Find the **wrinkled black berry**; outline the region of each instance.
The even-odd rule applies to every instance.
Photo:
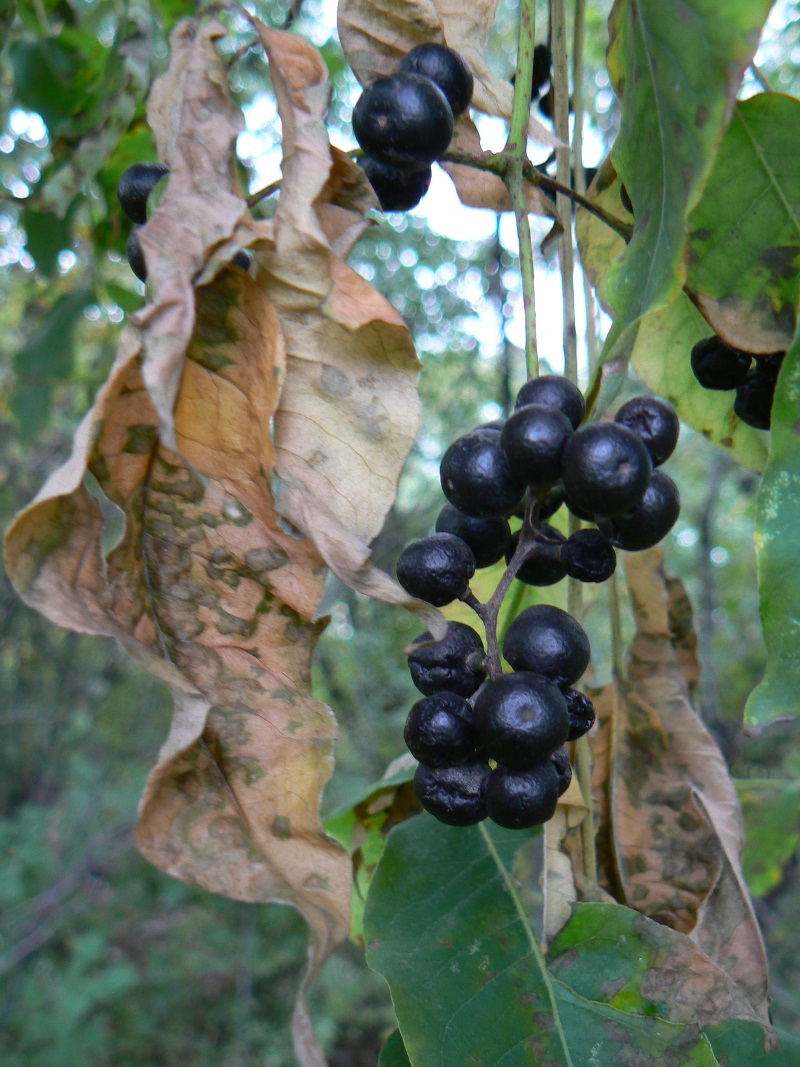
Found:
[[[572,742],[589,732],[596,720],[596,712],[590,699],[580,691],[565,687],[562,691],[566,701],[570,725],[567,741]]]
[[[550,758],[556,771],[558,779],[557,795],[560,797],[565,793],[572,781],[572,769],[568,750],[565,746],[561,746]]]
[[[566,576],[566,568],[561,556],[563,546],[565,542],[564,536],[560,531],[546,523],[541,523],[536,529],[535,550],[529,559],[521,566],[516,575],[517,579],[528,585],[543,587],[555,584]],[[512,537],[505,557],[508,564],[517,550],[520,533],[516,532]]]
[[[411,50],[401,61],[398,69],[403,72],[420,75],[433,81],[440,89],[447,99],[454,117],[458,117],[468,108],[472,98],[474,83],[472,72],[468,64],[458,52],[442,44],[431,43],[421,45]]]
[[[430,166],[417,170],[409,170],[384,164],[368,157],[359,161],[378,199],[382,211],[407,211],[415,207],[427,192],[432,178],[432,172]]]
[[[507,459],[501,445],[501,434],[494,429],[479,428],[460,437],[447,449],[441,463],[440,474],[443,492],[452,505],[472,517],[485,518],[510,515],[523,496],[524,486],[511,475]]]
[[[484,655],[484,648],[479,634],[468,625],[450,621],[444,638],[434,642],[429,632],[422,633],[414,640],[414,650],[408,655],[408,663],[413,683],[421,692],[428,695],[443,691],[449,691],[463,697],[471,696],[479,687],[487,675],[479,664]]]
[[[557,806],[559,782],[559,776],[552,760],[548,759],[528,770],[513,770],[499,765],[492,773],[486,787],[486,804],[490,819],[499,825],[511,829],[522,829],[543,824],[553,817]]]
[[[614,573],[616,566],[616,553],[603,534],[596,530],[579,530],[568,538],[561,552],[561,559],[566,571],[567,575],[582,582],[597,583],[605,581]]]
[[[169,173],[169,169],[165,164],[158,162],[136,163],[125,170],[119,180],[117,188],[117,197],[121,209],[130,220],[138,225],[144,224],[147,220],[147,200],[157,182]]]
[[[557,685],[540,675],[523,670],[497,677],[483,686],[475,699],[475,724],[481,748],[493,759],[509,767],[524,769],[544,760],[566,741],[569,729],[569,721],[565,700]]]
[[[628,511],[598,520],[599,529],[618,548],[628,551],[640,551],[654,546],[662,540],[676,522],[680,511],[680,497],[677,487],[670,477],[660,470],[653,472],[643,497]]]
[[[579,429],[567,443],[562,460],[562,478],[568,499],[584,511],[596,514],[612,514],[630,509],[645,493],[652,465],[648,451],[639,437],[626,427],[611,423],[592,423]]]
[[[426,697],[414,704],[408,716],[404,731],[405,742],[412,755],[421,762],[433,767],[452,766],[464,762],[475,752],[476,738],[472,709],[462,697],[450,692],[441,692]]]
[[[558,375],[545,375],[529,380],[519,391],[514,405],[517,410],[529,404],[536,404],[556,409],[562,412],[570,422],[574,430],[578,428],[585,415],[585,400],[578,387],[567,379]]]
[[[445,532],[461,538],[472,549],[478,569],[490,566],[503,558],[511,538],[511,531],[507,520],[501,517],[482,519],[466,515],[450,504],[446,504],[437,517],[435,528],[437,532]]]
[[[461,539],[445,533],[436,533],[426,538],[411,543],[400,554],[397,564],[397,578],[402,587],[413,596],[439,607],[450,603],[464,593],[475,570],[475,560],[471,550]]]
[[[415,775],[414,784],[417,798],[424,809],[442,822],[456,826],[474,825],[486,818],[485,788],[491,772],[488,764],[484,761],[475,761],[457,766],[436,768],[420,763]]]
[[[615,422],[630,429],[641,438],[650,455],[654,467],[660,466],[673,452],[678,440],[680,425],[678,417],[671,405],[656,396],[649,395],[637,397],[629,401],[620,408],[615,417]]]
[[[560,476],[562,456],[567,443],[573,432],[571,423],[560,410],[537,404],[529,404],[518,409],[510,416],[502,430],[501,440],[513,477],[536,489],[542,489],[556,482]]]
[[[426,167],[446,151],[453,133],[453,113],[442,91],[429,79],[414,74],[399,73],[379,78],[366,89],[355,106],[352,118],[353,132],[361,148],[370,156],[383,163],[395,166]]]
[[[572,685],[578,680],[587,668],[590,658],[590,644],[585,631],[573,617],[561,609],[550,605],[535,605],[520,613],[509,628],[504,641],[503,654],[508,663],[517,671],[531,671],[548,678],[560,685]]]
[[[127,258],[132,271],[139,280],[146,282],[148,273],[143,250],[138,233],[138,226],[131,231],[127,244],[126,251]]]
[[[732,347],[715,334],[695,344],[691,352],[691,367],[698,382],[706,389],[724,391],[731,390],[744,383],[752,361],[751,355]]]

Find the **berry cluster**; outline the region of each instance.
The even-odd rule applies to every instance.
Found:
[[[117,196],[120,207],[125,215],[134,225],[128,240],[126,252],[129,264],[134,274],[144,283],[147,279],[147,266],[137,230],[147,222],[147,206],[150,195],[158,182],[169,174],[169,168],[162,162],[136,163],[124,171],[119,180],[117,188]],[[232,264],[244,270],[248,270],[251,262],[251,255],[242,249],[232,260]]]
[[[731,346],[716,334],[695,344],[691,353],[691,365],[695,377],[705,389],[727,391],[735,390],[734,411],[741,421],[757,429],[768,430],[771,424],[771,412],[778,375],[786,352],[779,352],[754,356]]]
[[[506,559],[505,589],[512,576],[534,586],[551,585],[568,575],[583,582],[603,582],[616,567],[615,547],[635,551],[653,546],[664,537],[679,516],[679,495],[673,481],[657,468],[670,456],[678,440],[679,424],[673,409],[657,397],[638,397],[620,408],[613,423],[583,424],[586,402],[577,387],[564,378],[551,375],[530,380],[519,392],[514,413],[508,419],[485,424],[458,438],[446,451],[439,470],[447,503],[438,516],[435,533],[408,545],[397,560],[397,580],[412,595],[440,607],[462,597],[487,625],[488,654],[475,629],[452,622],[444,639],[435,642],[427,632],[417,638],[408,658],[413,682],[426,696],[412,707],[405,729],[406,744],[420,763],[414,782],[421,805],[443,822],[466,826],[487,818],[514,829],[547,822],[572,775],[565,743],[584,735],[594,723],[594,710],[588,698],[573,688],[590,661],[589,640],[577,621],[559,608],[541,605],[524,610],[509,626],[501,653],[514,672],[501,673],[492,605],[479,605],[468,588],[475,570]],[[597,529],[582,529],[567,538],[546,522],[563,504]],[[508,519],[516,514],[524,521],[513,535]]]
[[[453,134],[454,120],[468,108],[473,94],[473,76],[465,60],[455,51],[441,44],[425,44],[413,49],[403,58],[396,73],[376,79],[364,92],[354,108],[352,120],[354,136],[367,156],[362,165],[384,211],[409,209],[417,205],[428,189],[431,179],[431,164],[446,152]]]

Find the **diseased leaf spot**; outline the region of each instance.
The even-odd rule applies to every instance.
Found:
[[[276,815],[272,821],[271,830],[273,836],[282,840],[290,839],[292,835],[290,819],[286,816],[280,815]]]
[[[232,500],[227,500],[223,506],[222,512],[224,517],[233,524],[242,527],[249,525],[253,519],[252,513],[242,504],[238,501]]]
[[[128,427],[123,451],[128,454],[145,455],[150,453],[156,445],[158,437],[157,428],[149,424],[138,424]]]
[[[245,556],[245,565],[248,571],[255,576],[259,576],[287,565],[289,561],[287,553],[281,549],[258,548],[249,550]]]
[[[352,394],[353,386],[349,378],[336,368],[329,366],[324,366],[319,378],[319,388],[321,392],[335,399],[344,399]]]

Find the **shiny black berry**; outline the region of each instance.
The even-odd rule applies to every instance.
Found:
[[[691,367],[698,382],[706,389],[724,391],[731,390],[744,383],[752,361],[751,355],[732,347],[715,334],[695,344],[691,352]]]
[[[412,680],[417,689],[428,695],[438,692],[447,691],[469,698],[479,687],[487,675],[480,664],[485,654],[483,644],[477,632],[465,623],[449,622],[445,637],[435,642],[427,631],[419,635],[414,641],[408,660]]]
[[[535,541],[531,555],[522,565],[517,572],[516,577],[525,584],[541,587],[552,585],[562,580],[566,575],[566,568],[561,556],[563,546],[565,542],[564,536],[560,531],[546,523],[540,523],[535,532]],[[517,549],[520,533],[516,532],[512,537],[506,556],[506,563],[510,562]]]
[[[523,496],[525,486],[512,476],[501,443],[501,433],[492,428],[479,428],[460,437],[447,449],[441,463],[440,474],[443,492],[449,501],[462,512],[473,517],[486,518],[510,515]]]
[[[775,383],[756,379],[752,379],[737,388],[733,409],[738,418],[747,425],[760,430],[768,430],[771,426],[771,413],[775,389]]]
[[[578,428],[585,415],[585,400],[577,386],[564,377],[557,375],[545,375],[529,380],[520,390],[515,401],[515,410],[530,404],[536,404],[556,409],[562,412],[570,422],[574,430]]]
[[[596,583],[606,581],[614,573],[616,566],[616,553],[608,541],[597,529],[577,531],[568,538],[561,552],[561,559],[567,575],[581,582]]]
[[[565,746],[561,746],[550,758],[555,769],[558,779],[557,795],[560,797],[565,793],[572,781],[572,769],[568,750]]]
[[[427,192],[432,178],[432,172],[430,166],[417,170],[409,170],[391,166],[367,157],[360,162],[377,197],[382,211],[406,211],[415,207]]]
[[[517,409],[506,422],[501,435],[502,446],[506,454],[512,475],[520,481],[536,489],[543,489],[559,480],[561,469],[561,459],[567,443],[573,431],[570,421],[560,410],[538,404],[530,404]]]
[[[628,551],[640,551],[654,546],[662,540],[674,525],[680,513],[680,497],[677,487],[670,477],[660,470],[653,472],[644,495],[630,510],[598,520],[599,529],[618,548]]]
[[[445,533],[436,533],[426,538],[411,543],[400,554],[397,564],[397,578],[401,586],[413,596],[439,607],[448,604],[460,596],[467,590],[469,582],[475,571],[475,561],[473,553],[461,539]]]
[[[596,720],[596,712],[590,699],[580,691],[568,688],[562,690],[567,706],[570,726],[567,741],[572,742],[584,735],[591,729]]]
[[[641,498],[645,491],[652,466],[648,451],[639,437],[626,427],[611,423],[593,423],[583,427],[574,434],[565,447],[562,463],[562,477],[568,500],[586,512],[596,514],[612,514],[629,509]]]
[[[148,273],[143,250],[138,233],[138,226],[131,231],[127,244],[126,251],[127,258],[132,271],[139,280],[146,282]]]
[[[543,824],[553,817],[557,806],[559,783],[559,775],[552,760],[547,759],[532,768],[524,770],[513,770],[500,765],[492,773],[486,787],[486,801],[489,818],[497,824],[510,829],[522,829]]]
[[[560,685],[572,685],[578,680],[587,668],[590,658],[590,644],[585,631],[573,617],[561,609],[550,605],[536,605],[521,612],[508,628],[503,647],[503,655],[515,671],[531,671],[550,679]]]
[[[547,491],[545,495],[540,498],[538,516],[541,520],[545,520],[553,516],[565,503],[565,496],[563,485],[558,484]]]
[[[130,220],[138,225],[144,224],[147,220],[147,200],[157,182],[169,173],[169,169],[165,164],[158,162],[138,163],[126,169],[120,177],[117,188],[117,197],[121,209]]]
[[[511,532],[507,519],[500,517],[481,519],[467,515],[450,504],[446,504],[437,517],[435,528],[437,532],[445,532],[461,538],[467,543],[474,553],[477,567],[482,568],[490,566],[503,558],[511,538]]]
[[[473,94],[474,80],[470,67],[459,53],[442,44],[430,43],[418,46],[408,53],[399,64],[399,71],[420,75],[433,81],[441,90],[447,99],[455,118],[468,109]]]
[[[422,168],[428,166],[446,151],[453,133],[453,113],[442,91],[431,80],[414,74],[398,73],[390,76],[379,78],[366,89],[355,106],[352,118],[353,132],[360,146],[370,156],[388,165]]]
[[[476,737],[471,706],[461,697],[451,692],[441,692],[426,697],[414,704],[408,716],[404,731],[405,742],[412,755],[421,762],[433,767],[451,766],[466,761],[474,752],[476,745]]]
[[[642,439],[649,453],[654,467],[660,466],[673,452],[678,440],[680,425],[678,417],[671,405],[656,396],[648,395],[637,397],[629,401],[620,408],[615,417],[614,422],[630,429]]]
[[[486,761],[474,761],[456,766],[434,768],[421,763],[417,769],[414,780],[415,791],[418,799],[423,808],[442,822],[456,826],[468,826],[481,822],[487,816],[485,790],[491,771]]]
[[[539,675],[524,670],[502,675],[482,687],[475,700],[475,723],[481,748],[493,759],[509,767],[524,769],[544,760],[566,741],[569,730],[569,721],[565,699],[556,684]]]

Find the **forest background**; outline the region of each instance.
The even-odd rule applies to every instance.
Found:
[[[274,1065],[293,1063],[289,1020],[305,960],[306,926],[293,909],[239,904],[175,882],[149,865],[132,845],[136,803],[170,722],[168,691],[133,667],[115,643],[63,632],[23,606],[3,575],[0,604],[0,1062],[11,1067],[97,1064]],[[0,518],[4,526],[69,452],[71,436],[110,366],[124,317],[141,306],[143,291],[124,260],[129,227],[115,201],[116,182],[127,165],[156,155],[143,115],[147,87],[166,64],[168,32],[196,5],[173,0],[119,4],[104,0],[1,0],[0,19]],[[665,545],[667,569],[683,579],[695,604],[702,668],[699,708],[730,763],[744,805],[747,830],[745,873],[767,944],[776,1024],[800,1035],[800,986],[795,917],[800,909],[800,756],[798,719],[743,731],[743,705],[765,669],[752,546],[756,477],[686,427],[673,464],[683,501],[681,518]],[[467,428],[505,412],[524,377],[518,271],[511,232],[490,213],[461,210],[448,180],[439,174],[428,204],[408,216],[384,215],[359,243],[350,261],[404,315],[422,360],[423,426],[403,474],[398,500],[374,548],[376,562],[390,572],[405,541],[428,532],[441,503],[436,464],[448,442]],[[402,749],[402,726],[415,695],[401,651],[419,631],[419,622],[400,611],[360,597],[332,578],[323,605],[331,620],[315,656],[315,694],[333,707],[340,725],[336,771],[324,799],[328,813],[378,778]],[[310,996],[311,1013],[332,1067],[372,1065],[393,1022],[387,988],[351,943],[330,959]],[[233,63],[235,96],[248,121],[239,145],[244,184],[254,190],[279,174],[279,127],[263,59],[231,36],[222,43]],[[605,70],[608,2],[589,3],[585,81],[587,166],[598,165],[616,135],[620,113]],[[359,90],[340,53],[332,6],[305,0],[293,27],[322,50],[335,88],[328,120],[335,143],[352,148],[349,120]],[[800,95],[800,5],[782,2],[774,7],[755,62],[775,89]],[[559,319],[546,295],[557,285],[554,253],[537,253],[541,357],[555,371],[563,369]],[[513,72],[517,8],[501,3],[490,41],[490,63],[505,78]],[[585,624],[592,637],[598,685],[611,675],[604,615],[590,607]],[[251,7],[271,27],[285,24],[289,5],[259,2]],[[46,179],[77,146],[74,165],[60,186]],[[89,145],[84,137],[94,127],[116,132]],[[539,4],[538,25],[547,24],[546,4]],[[744,95],[760,88],[748,75]]]

